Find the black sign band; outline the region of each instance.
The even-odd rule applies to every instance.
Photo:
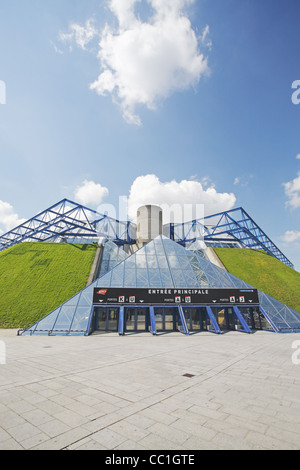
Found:
[[[169,289],[153,288],[145,289],[113,288],[94,288],[93,305],[110,304],[131,304],[159,305],[163,304],[208,305],[238,305],[244,304],[247,305],[252,304],[259,305],[258,291],[255,289],[190,289]]]

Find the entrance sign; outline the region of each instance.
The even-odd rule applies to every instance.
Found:
[[[93,305],[110,304],[131,305],[135,304],[142,305],[162,305],[166,304],[177,305],[240,305],[244,304],[247,305],[251,304],[255,305],[259,305],[258,291],[255,289],[210,289],[165,289],[157,288],[141,289],[119,288],[94,288]]]

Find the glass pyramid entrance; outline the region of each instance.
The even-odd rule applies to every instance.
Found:
[[[112,287],[125,288],[226,288],[248,289],[253,287],[213,264],[208,260],[204,252],[192,246],[188,249],[184,248],[175,242],[164,236],[159,236],[132,255],[128,256],[115,265],[120,259],[114,262],[114,252],[120,256],[119,251],[114,249],[112,242],[104,249],[104,260],[109,261],[100,271],[101,276],[91,284],[48,315],[22,333],[24,335],[90,335],[94,311],[93,300],[94,287],[108,288]],[[264,293],[259,291],[260,311],[269,327],[277,332],[287,332],[300,330],[300,314]],[[244,326],[243,330],[250,332],[248,311],[241,309],[234,312]],[[209,314],[214,332],[220,332],[217,321],[210,309]],[[181,309],[181,322],[187,333],[188,329],[185,321],[183,309]]]

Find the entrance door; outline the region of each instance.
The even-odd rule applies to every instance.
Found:
[[[174,331],[175,328],[174,321],[176,318],[176,314],[174,319],[174,309],[172,308],[164,308],[164,330],[167,331]],[[176,312],[177,314],[177,311]]]
[[[156,330],[159,331],[163,331],[164,329],[164,308],[160,308],[158,307],[156,308],[155,309],[155,318]]]
[[[155,316],[156,330],[159,331],[175,331],[178,321],[178,307],[155,307]]]
[[[125,315],[125,331],[148,331],[150,322],[149,319],[149,313],[147,308],[131,307],[130,308],[126,308]]]
[[[192,308],[190,314],[190,319],[191,329],[192,331],[196,330],[200,330],[202,329],[201,320],[201,316],[198,308]]]
[[[225,311],[224,307],[223,309],[218,309],[217,313],[218,321],[219,326],[221,330],[227,329],[228,327],[226,320]]]
[[[234,330],[236,329],[237,319],[233,310],[231,307],[227,308],[227,307],[222,308],[212,307],[213,312],[220,329],[223,330]]]
[[[237,319],[234,313],[232,308],[226,308],[227,318],[227,326],[229,330],[235,330],[236,328],[236,321]]]
[[[201,307],[184,307],[184,312],[187,324],[190,331],[198,331],[207,330],[206,312],[205,308]]]
[[[119,308],[103,307],[99,307],[101,308],[97,308],[96,317],[97,318],[96,323],[96,330],[101,331],[118,331]]]

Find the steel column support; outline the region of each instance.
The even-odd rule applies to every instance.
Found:
[[[214,328],[216,334],[221,334],[221,331],[213,313],[213,312],[210,306],[206,306],[206,311]]]
[[[155,315],[154,307],[152,306],[150,306],[149,309],[150,317],[151,333],[155,336],[157,332],[156,328]]]
[[[236,316],[240,322],[243,327],[245,332],[247,333],[251,333],[251,330],[248,325],[240,311],[238,307],[234,306],[233,305],[233,310]]]
[[[189,332],[185,317],[183,309],[181,305],[178,306],[178,311],[182,326],[183,330],[183,332],[185,335],[189,335]]]
[[[125,307],[123,306],[121,306],[119,310],[119,320],[118,331],[120,336],[122,336],[124,335],[124,331],[125,315]]]

